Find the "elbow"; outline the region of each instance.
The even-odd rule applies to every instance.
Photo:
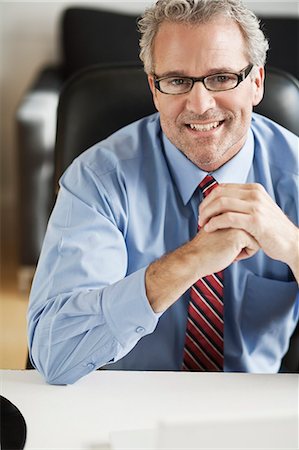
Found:
[[[55,364],[48,361],[44,362],[39,358],[37,356],[33,357],[32,358],[33,365],[42,376],[44,378],[45,382],[51,385],[66,385],[73,384],[85,375],[88,374],[82,369],[84,368],[80,365],[74,367],[65,365],[59,368]]]
[[[64,376],[63,372],[60,373],[54,363],[50,361],[49,356],[49,352],[45,350],[41,352],[33,345],[32,345],[30,358],[33,366],[42,376],[46,383],[53,385],[65,385],[70,384],[69,380]]]
[[[89,361],[88,363],[77,356],[72,345],[67,351],[57,344],[55,344],[44,346],[39,345],[38,340],[35,335],[30,347],[31,359],[33,365],[43,377],[48,384],[55,385],[66,385],[73,384],[81,378],[95,370],[96,366]]]
[[[48,384],[55,385],[66,385],[73,384],[81,378],[89,373],[94,370],[94,367],[91,368],[90,365],[78,364],[74,365],[67,361],[62,364],[58,365],[54,358],[49,357],[49,353],[45,352],[41,354],[33,349],[31,359],[34,366]]]
[[[46,321],[40,320],[33,324],[29,322],[29,340],[28,344],[30,359],[33,366],[42,376],[48,384],[55,385],[66,385],[75,383],[79,379],[91,371],[86,365],[78,353],[78,337],[74,336],[67,339]]]

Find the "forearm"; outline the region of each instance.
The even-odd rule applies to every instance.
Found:
[[[201,276],[198,262],[198,258],[193,248],[192,243],[188,243],[169,254],[163,256],[163,257],[149,265],[145,275],[146,294],[149,302],[153,310],[158,313],[164,311],[169,307]]]
[[[299,230],[298,228],[294,226],[293,233],[288,236],[288,245],[285,252],[286,256],[285,261],[289,266],[293,273],[294,277],[298,284],[299,284]]]
[[[237,259],[242,259],[250,257],[258,250],[258,246],[254,239],[244,232],[240,230],[219,230],[214,233],[207,233],[202,229],[191,241],[169,254],[164,256],[160,259],[149,266],[146,272],[145,279],[146,293],[149,303],[155,312],[161,312],[165,310],[170,306],[189,288],[200,278],[210,274],[218,272],[226,268]]]

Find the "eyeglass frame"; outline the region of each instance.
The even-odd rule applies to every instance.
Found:
[[[251,63],[243,69],[238,73],[228,72],[217,73],[201,77],[195,77],[177,76],[173,76],[157,77],[157,75],[153,74],[153,79],[155,88],[160,92],[167,95],[183,95],[190,92],[196,82],[202,82],[204,86],[208,91],[213,92],[223,92],[235,89],[239,84],[245,80],[250,73],[255,64]],[[205,84],[205,80],[208,78],[218,76],[224,74],[233,75],[237,76],[237,83],[234,87],[227,89],[223,89],[217,90],[209,89]],[[178,93],[168,93],[161,90],[160,85],[160,81],[164,80],[169,78],[173,78],[186,79],[193,81],[189,88],[186,92]]]

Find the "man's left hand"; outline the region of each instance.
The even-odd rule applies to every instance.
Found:
[[[255,183],[253,184],[221,184],[210,193],[202,202],[199,209],[199,225],[204,228],[206,232],[212,232],[218,229],[235,228],[244,230],[248,233],[255,239],[266,254],[273,259],[279,260],[288,264],[293,271],[296,278],[298,277],[299,256],[298,252],[299,236],[299,230],[288,218],[260,184]]]

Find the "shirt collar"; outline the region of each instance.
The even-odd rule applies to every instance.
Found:
[[[187,204],[200,183],[208,173],[200,169],[194,164],[179,150],[168,140],[164,133],[162,133],[162,137],[167,161],[172,175],[185,205]],[[252,163],[254,151],[254,137],[251,129],[249,129],[246,141],[244,145],[241,149],[232,159],[215,171],[208,174],[212,175],[218,183],[245,183]]]

